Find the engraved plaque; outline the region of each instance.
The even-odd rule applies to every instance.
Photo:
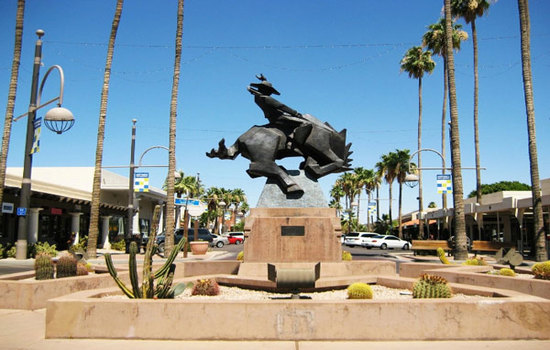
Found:
[[[281,235],[284,236],[304,236],[305,234],[305,227],[303,226],[281,226]]]

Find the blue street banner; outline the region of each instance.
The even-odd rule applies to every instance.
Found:
[[[147,172],[138,172],[134,174],[134,191],[137,192],[149,192],[149,173]]]
[[[451,175],[449,174],[440,174],[438,175],[437,176],[437,193],[440,194],[451,194],[452,192],[452,182]]]
[[[40,140],[41,128],[42,118],[40,117],[41,118],[36,118],[34,121],[34,130],[33,141],[31,150],[30,154],[38,153],[40,150]]]

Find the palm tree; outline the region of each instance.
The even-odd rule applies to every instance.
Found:
[[[360,171],[360,175],[363,186],[362,187],[367,195],[367,206],[369,209],[371,200],[372,192],[379,184],[379,180],[376,175],[373,169],[356,168],[355,170],[357,173],[357,169],[361,169]],[[371,226],[370,216],[367,209],[367,226],[369,230]],[[359,202],[360,204],[360,199]]]
[[[471,24],[473,48],[474,74],[474,135],[475,149],[476,171],[476,187],[477,193],[476,197],[477,203],[481,203],[481,176],[480,163],[479,140],[478,115],[478,91],[479,85],[478,80],[478,46],[477,41],[476,18],[482,16],[488,11],[490,4],[488,0],[451,0],[451,15],[462,17],[466,22]]]
[[[368,179],[368,170],[362,167],[356,167],[358,168],[354,168],[354,172],[355,182],[357,193],[357,219],[360,220],[360,214],[361,194],[362,190],[365,188],[367,179]]]
[[[381,160],[376,165],[379,174],[383,177],[385,181],[389,186],[389,211],[388,215],[391,229],[393,230],[392,207],[393,196],[392,192],[393,182],[396,177],[396,165],[397,167],[396,155],[393,151],[389,153],[381,156]]]
[[[418,122],[418,132],[417,143],[418,151],[422,149],[422,79],[425,73],[431,74],[435,67],[435,63],[431,57],[431,53],[429,50],[423,51],[422,47],[416,46],[407,51],[401,62],[401,71],[406,71],[410,78],[413,77],[418,80],[419,111]],[[423,209],[422,172],[418,171],[419,197],[419,214],[422,215]],[[418,152],[418,167],[422,168],[421,157],[421,152]],[[423,221],[419,220],[419,232],[423,233]],[[401,238],[402,230],[401,226],[399,226],[399,233]],[[401,194],[401,186],[400,188],[400,196]]]
[[[398,234],[399,238],[403,238],[402,225],[402,195],[403,185],[405,182],[406,175],[409,174],[409,166],[410,152],[407,148],[403,150],[396,150],[395,155],[395,159],[396,163],[395,168],[396,176],[399,186],[399,198],[398,202],[399,212],[399,229]],[[423,226],[419,225],[420,232],[423,233]],[[422,219],[418,221],[422,224]]]
[[[11,75],[6,110],[2,143],[2,147],[0,153],[0,203],[3,203],[3,195],[6,173],[6,165],[9,148],[9,143],[11,135],[11,129],[15,104],[18,78],[19,69],[20,65],[24,16],[25,0],[18,0],[16,16],[15,36]]]
[[[455,259],[460,260],[464,260],[468,258],[463,198],[463,187],[461,170],[461,164],[460,143],[458,121],[458,114],[456,93],[455,72],[453,50],[452,45],[447,45],[447,65],[449,88],[449,96],[451,120],[450,131],[451,129],[451,153],[452,169],[453,191],[454,220],[455,226]],[[446,24],[446,43],[452,42],[452,24],[450,2],[452,0],[445,0],[444,5]]]
[[[446,144],[447,145],[446,137],[447,113],[447,101],[448,87],[446,63],[446,46],[445,23],[445,18],[441,18],[438,22],[428,26],[429,31],[423,35],[423,45],[436,54],[442,57],[443,63],[443,69],[444,73],[443,77],[444,85],[443,83],[444,91],[443,98],[441,130],[441,153],[443,158],[442,171],[445,175]],[[455,52],[460,50],[461,42],[467,40],[468,35],[465,31],[461,30],[462,25],[458,24],[453,24],[452,35],[452,40],[453,48]],[[442,207],[447,209],[447,195],[445,192],[442,196]]]
[[[88,256],[92,258],[97,256],[96,250],[99,231],[98,223],[99,219],[100,200],[101,190],[101,171],[106,118],[110,78],[115,42],[123,6],[124,0],[117,0],[117,3],[111,29],[106,60],[101,98],[97,137],[94,176],[93,181],[92,196],[90,214],[87,251]]]
[[[532,195],[534,218],[534,235],[533,240],[535,248],[535,257],[536,261],[543,261],[547,259],[547,253],[545,245],[546,234],[543,219],[542,204],[536,142],[536,133],[532,77],[530,51],[530,18],[527,0],[518,0],[518,5],[520,20],[521,44],[522,66],[522,70],[525,100],[527,119],[528,137],[530,164],[530,168]]]
[[[337,216],[340,216],[340,212],[342,211],[341,198],[345,196],[345,194],[338,181],[337,180],[331,189],[330,194],[331,198],[331,202],[329,203],[329,207],[334,208],[337,210]]]
[[[237,213],[242,210],[241,209],[242,205],[246,203],[247,199],[245,194],[243,190],[239,188],[238,188],[231,190],[231,200],[230,204],[231,204],[233,209],[232,212],[232,216],[231,221],[234,226],[236,223]]]
[[[172,87],[170,108],[169,129],[169,149],[168,174],[174,174],[175,170],[176,156],[175,158],[176,147],[175,143],[176,139],[177,102],[181,60],[183,23],[184,5],[184,0],[178,0],[177,23],[175,45],[175,55]],[[174,176],[168,176],[167,191],[167,199],[166,210],[167,214],[166,223],[165,254],[170,254],[174,246],[174,232],[175,226],[174,217],[175,213],[174,196]]]

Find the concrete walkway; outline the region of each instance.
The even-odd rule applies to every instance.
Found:
[[[519,341],[420,341],[376,342],[340,341],[336,342],[284,341],[170,341],[134,340],[78,339],[45,339],[45,309],[32,311],[20,310],[5,310],[0,310],[0,349],[12,350],[54,350],[67,349],[90,350],[118,350],[122,349],[145,350],[183,349],[256,350],[262,349],[299,350],[308,350],[343,349],[352,350],[356,349],[383,350],[401,349],[414,350],[418,349],[424,350],[435,347],[448,350],[475,350],[479,349],[494,350],[503,350],[508,349],[521,350],[525,349],[542,350],[550,349],[550,341],[525,340]],[[211,328],[215,332],[215,324]]]
[[[448,350],[475,350],[480,349],[491,350],[522,349],[545,350],[550,349],[550,340],[486,341],[339,341],[313,341],[175,341],[88,339],[45,339],[45,324],[46,310],[42,309],[33,311],[0,309],[0,350],[54,350],[67,349],[90,350],[117,350],[124,349],[143,350],[184,349],[257,350],[261,349],[300,350],[326,350],[330,349],[363,350],[391,350],[395,349],[420,350],[436,347]],[[223,259],[225,252],[221,251],[212,251],[202,258],[190,255],[184,259],[180,253],[176,261],[211,260]],[[112,251],[114,263],[127,264],[128,254]],[[92,263],[104,264],[103,256],[96,259],[91,259]],[[215,336],[216,325],[212,324],[212,331]],[[173,325],[176,333],[180,325]],[[157,256],[154,261],[160,261],[164,260]],[[143,258],[143,253],[137,259]],[[100,255],[106,252],[100,251]]]

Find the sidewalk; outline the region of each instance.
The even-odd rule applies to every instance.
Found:
[[[348,350],[390,350],[394,349],[425,350],[432,347],[436,347],[448,350],[475,350],[480,349],[491,350],[522,349],[545,350],[550,348],[550,341],[527,340],[513,341],[383,341],[368,342],[356,341],[321,342],[299,341],[187,341],[120,340],[104,339],[44,339],[45,329],[45,309],[35,310],[36,311],[12,310],[0,310],[0,349],[13,350],[57,350],[68,349],[91,350],[118,350],[122,349],[145,350],[217,349],[230,350],[256,350],[260,349],[295,350],[326,350],[331,349],[340,350],[344,348]],[[212,328],[215,333],[215,325]]]

